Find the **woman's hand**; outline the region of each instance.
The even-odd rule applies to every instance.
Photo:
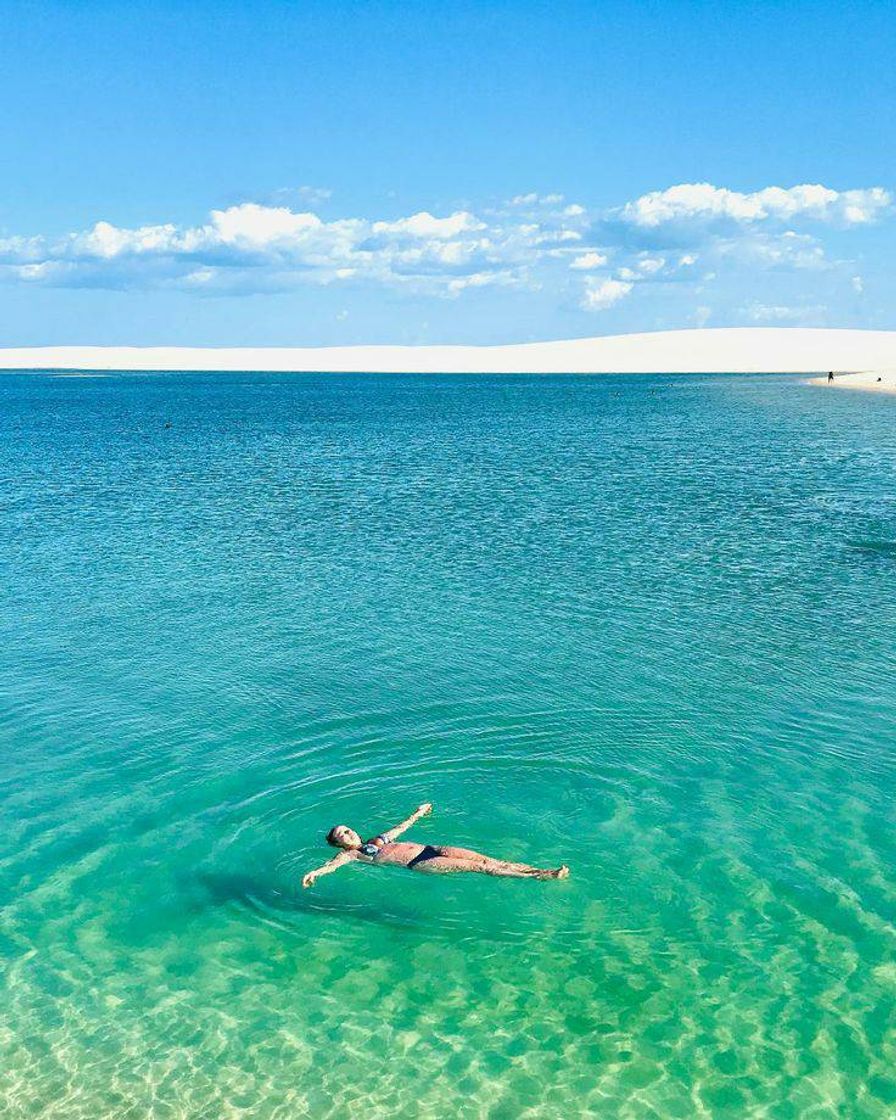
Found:
[[[417,811],[417,815],[424,816],[432,812],[433,807],[431,803],[423,803],[418,807]]]
[[[307,873],[302,880],[302,887],[305,889],[310,888],[314,883],[317,877],[317,873],[313,871]]]

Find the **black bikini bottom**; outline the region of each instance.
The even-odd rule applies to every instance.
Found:
[[[411,859],[406,866],[410,869],[421,863],[440,857],[443,853],[441,847],[426,845],[421,852]]]

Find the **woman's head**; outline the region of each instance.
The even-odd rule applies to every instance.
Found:
[[[344,825],[336,825],[328,833],[326,839],[327,843],[333,846],[348,850],[360,848],[362,844],[360,836],[352,829]]]

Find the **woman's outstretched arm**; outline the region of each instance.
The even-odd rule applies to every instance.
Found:
[[[399,824],[380,834],[389,842],[394,840],[412,826],[417,820],[431,812],[433,807],[431,803],[423,803],[406,819]]]
[[[318,877],[332,873],[356,858],[356,852],[352,850],[350,851],[343,851],[338,854],[332,859],[320,867],[308,872],[302,879],[302,884],[303,888],[307,888],[311,887]]]

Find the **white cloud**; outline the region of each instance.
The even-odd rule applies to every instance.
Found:
[[[667,269],[667,259],[661,256],[655,257],[645,253],[640,253],[631,259],[631,264],[620,266],[617,270],[617,276],[627,281],[645,281],[653,279],[666,279],[668,272],[675,269]]]
[[[323,225],[321,219],[311,212],[294,212],[285,207],[268,207],[253,203],[245,203],[225,210],[213,210],[211,214],[212,226],[196,232],[196,248],[200,245],[203,234],[208,242],[250,249],[261,249],[278,246],[293,246],[307,238],[308,234],[321,229]]]
[[[27,281],[45,281],[64,272],[67,266],[63,262],[45,261],[47,262],[26,264],[16,267],[15,272],[18,278]]]
[[[614,305],[630,293],[633,287],[632,283],[610,278],[597,279],[588,277],[582,298],[581,305],[585,310],[593,311],[604,310]]]
[[[851,285],[854,291],[860,295],[864,289],[863,277],[856,275],[851,278]]]
[[[78,286],[139,287],[182,285],[188,289],[221,292],[282,290],[301,283],[328,284],[353,281],[402,286],[435,294],[454,295],[466,289],[496,285],[535,285],[529,270],[581,241],[581,218],[546,209],[537,219],[520,224],[508,211],[492,213],[487,221],[465,209],[439,216],[424,210],[388,221],[354,218],[326,221],[311,211],[247,202],[211,211],[207,223],[189,228],[166,224],[126,228],[101,220],[88,229],[58,238],[0,237],[0,273],[10,279]]]
[[[710,247],[718,257],[736,258],[740,262],[765,268],[807,270],[823,269],[828,267],[823,246],[814,237],[789,230],[779,234],[772,234],[752,230],[738,238],[721,238],[714,241]]]
[[[17,284],[145,289],[171,286],[211,294],[282,291],[305,285],[375,285],[452,298],[481,289],[498,287],[554,290],[559,300],[574,276],[581,307],[591,311],[609,309],[630,294],[634,286],[693,285],[694,294],[715,273],[746,286],[728,307],[745,314],[741,301],[755,293],[760,272],[805,273],[839,270],[843,282],[860,291],[862,279],[850,280],[858,264],[827,257],[823,231],[834,224],[850,228],[883,215],[892,203],[881,187],[841,192],[817,185],[764,189],[748,195],[707,184],[681,184],[643,196],[611,211],[591,212],[557,194],[524,194],[492,209],[457,208],[441,214],[422,209],[404,216],[325,219],[311,207],[249,201],[211,211],[203,222],[191,226],[166,222],[123,228],[106,219],[60,237],[0,235],[0,278]],[[311,200],[315,188],[298,188],[291,196]],[[797,225],[810,218],[821,224],[810,234]]]
[[[570,268],[577,270],[589,270],[605,266],[608,260],[606,255],[593,250],[588,251],[577,257],[570,263]]]
[[[650,192],[625,205],[616,213],[623,222],[639,227],[653,229],[665,224],[698,221],[728,220],[738,224],[753,223],[771,219],[787,221],[802,217],[824,222],[839,222],[845,225],[865,224],[877,218],[893,204],[890,194],[881,187],[840,192],[817,184],[802,184],[790,188],[768,187],[750,194],[717,187],[709,183],[677,184],[664,190]]]
[[[530,193],[520,194],[515,196],[508,201],[511,206],[521,206],[556,205],[564,202],[564,195],[559,193],[552,193],[544,195],[539,195],[535,192],[528,192]],[[572,210],[573,206],[568,209]]]
[[[406,218],[390,222],[382,221],[373,223],[372,232],[378,235],[397,235],[418,238],[449,239],[463,233],[486,229],[485,224],[466,211],[459,211],[445,218],[437,218],[428,212],[423,211]]]
[[[478,288],[497,285],[506,286],[513,286],[519,282],[518,278],[511,272],[506,272],[476,273],[466,276],[456,278],[448,282],[448,290],[453,293],[458,293],[468,288]]]
[[[132,230],[120,229],[103,220],[96,223],[92,230],[76,236],[71,243],[76,254],[111,259],[125,252],[154,252],[168,248],[176,240],[176,230],[173,225],[151,226],[142,227]]]
[[[328,201],[332,196],[332,189],[305,185],[297,187],[285,187],[275,190],[272,194],[272,199],[276,199],[278,203],[288,203],[292,201],[297,201],[308,207],[316,207]]]
[[[804,325],[818,324],[822,321],[826,311],[825,307],[821,305],[801,306],[771,305],[754,302],[743,309],[744,314],[753,322],[783,322],[798,323]]]
[[[209,268],[199,268],[188,274],[185,278],[186,283],[196,285],[204,285],[209,283],[214,280],[216,274],[216,270]]]

